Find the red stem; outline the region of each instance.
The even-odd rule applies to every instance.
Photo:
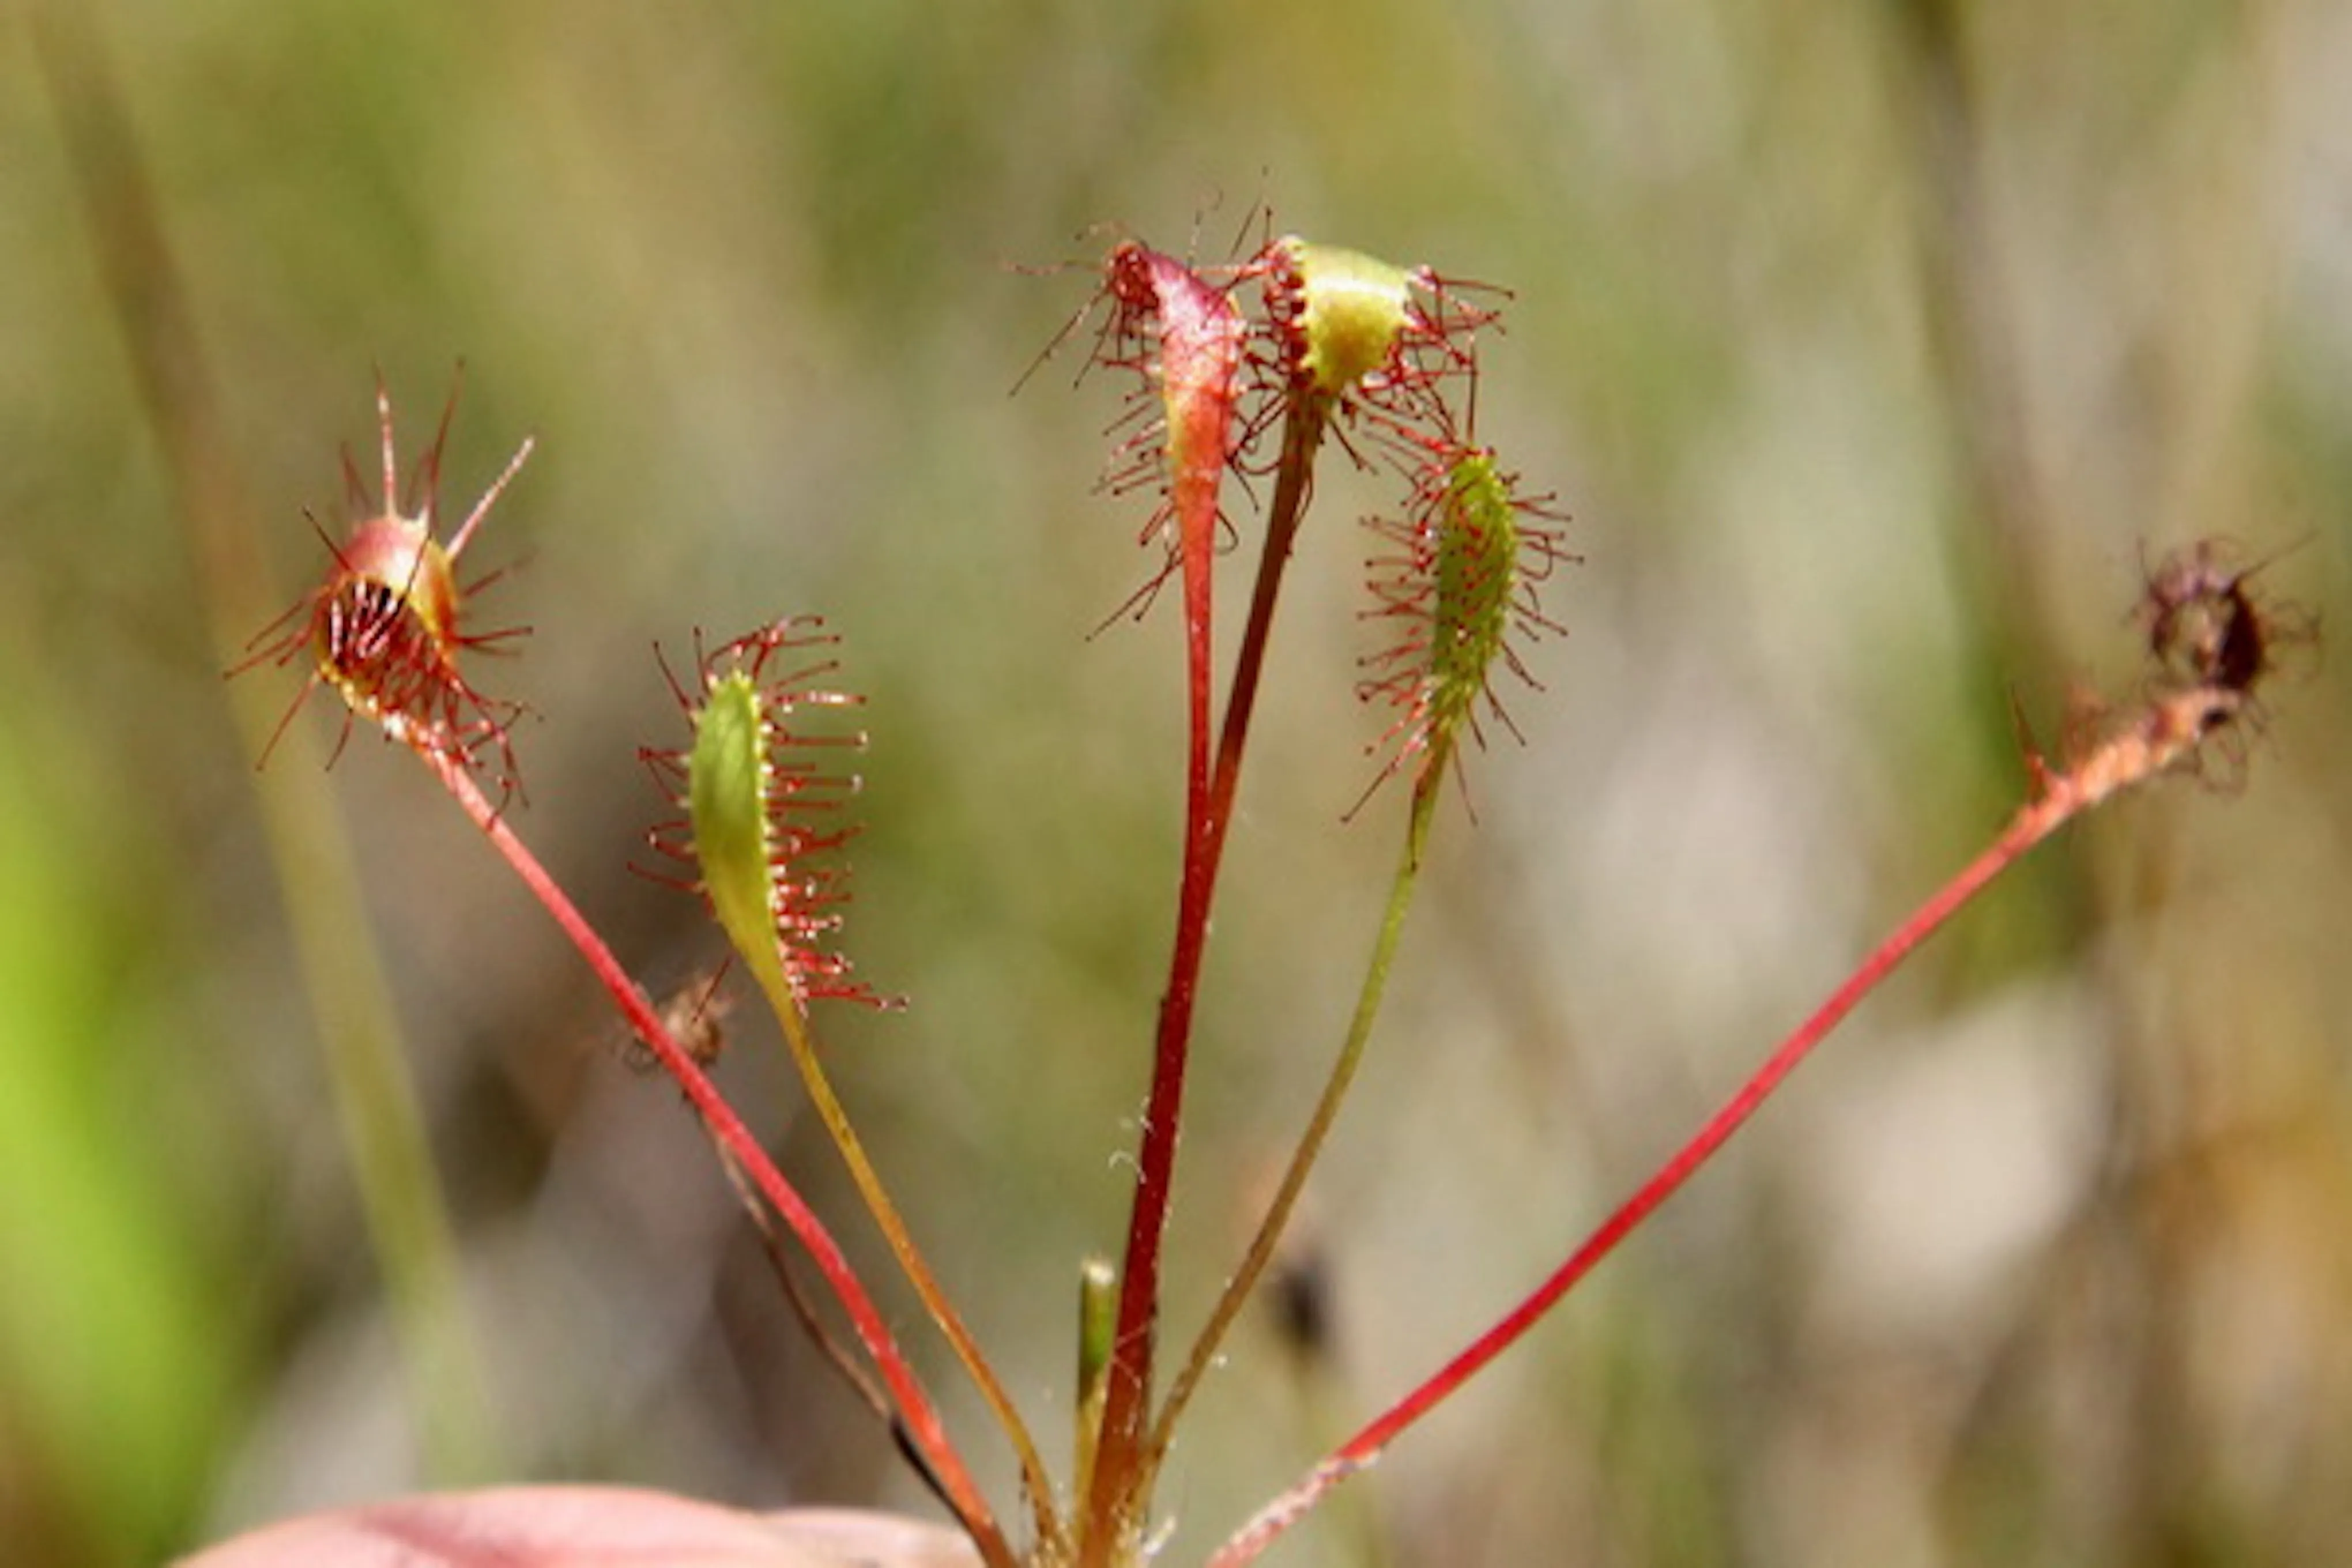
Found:
[[[1090,1563],[1113,1546],[1119,1517],[1151,1477],[1138,1472],[1149,1410],[1160,1255],[1170,1202],[1186,1066],[1211,910],[1281,577],[1294,543],[1308,492],[1308,476],[1328,414],[1328,402],[1311,397],[1292,405],[1264,550],[1211,776],[1208,773],[1207,617],[1196,630],[1192,761],[1207,787],[1188,800],[1186,841],[1169,978],[1159,1012],[1153,1078],[1139,1141],[1136,1192],[1121,1280],[1117,1334],[1108,1373],[1102,1431],[1084,1534]],[[1193,553],[1185,555],[1188,603],[1193,584]],[[1213,539],[1213,491],[1204,522]],[[1201,574],[1206,577],[1209,552],[1199,552]]]
[[[1137,1182],[1123,1268],[1116,1332],[1107,1375],[1094,1486],[1087,1501],[1091,1524],[1085,1533],[1090,1552],[1108,1550],[1129,1484],[1150,1394],[1161,1245],[1170,1204],[1192,1018],[1223,837],[1221,815],[1213,809],[1210,786],[1212,647],[1210,604],[1216,499],[1214,484],[1201,486],[1180,475],[1173,490],[1179,522],[1187,636],[1188,745],[1184,841],[1173,947],[1155,1037],[1154,1070],[1139,1139]]]
[[[821,1221],[792,1185],[695,1060],[677,1043],[610,949],[486,797],[458,760],[421,747],[418,752],[575,946],[631,1026],[683,1091],[715,1142],[740,1165],[798,1239],[843,1307],[898,1405],[909,1437],[932,1468],[964,1528],[992,1568],[1016,1568],[1017,1560],[947,1434],[940,1415],[849,1263]]]
[[[2061,790],[2021,810],[1996,840],[1900,925],[1807,1020],[1776,1047],[1759,1068],[1684,1146],[1632,1194],[1534,1291],[1442,1368],[1332,1452],[1309,1475],[1263,1510],[1211,1560],[1211,1568],[1241,1568],[1294,1523],[1325,1493],[1376,1458],[1387,1445],[1521,1338],[1569,1291],[1704,1165],[1870,991],[1983,888],[2088,802]]]

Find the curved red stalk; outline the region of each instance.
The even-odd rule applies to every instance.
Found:
[[[1990,845],[1889,934],[1812,1014],[1781,1042],[1741,1087],[1532,1292],[1444,1365],[1332,1452],[1304,1479],[1263,1509],[1211,1559],[1211,1568],[1241,1568],[1307,1512],[1325,1493],[1377,1459],[1388,1445],[1516,1342],[1698,1171],[1786,1080],[1827,1035],[1902,962],[2001,874],[2065,824],[2124,790],[2195,763],[2203,740],[2248,710],[2247,683],[2231,683],[2224,669],[2204,669],[2200,684],[2167,690],[2141,712],[2055,771],[2038,757],[2029,759],[2036,792]]]
[[[482,793],[458,757],[419,745],[415,752],[571,940],[639,1038],[678,1085],[715,1142],[782,1217],[837,1299],[895,1401],[909,1441],[928,1463],[983,1562],[992,1568],[1013,1568],[1016,1559],[971,1473],[949,1438],[940,1414],[854,1269],[817,1215],[782,1173],[696,1059],[677,1039],[602,939]]]

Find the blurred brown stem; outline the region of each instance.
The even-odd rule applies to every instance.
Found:
[[[330,1089],[420,1412],[427,1464],[438,1480],[459,1481],[486,1474],[495,1447],[479,1358],[462,1314],[457,1252],[401,1047],[399,1029],[364,915],[347,835],[315,781],[324,765],[316,744],[297,726],[279,745],[280,771],[256,792],[323,1053]],[[92,8],[81,0],[47,0],[31,12],[37,57],[49,89],[97,265],[121,330],[142,408],[162,450],[167,480],[196,559],[195,574],[215,657],[224,668],[240,660],[247,629],[269,620],[267,577],[250,520],[256,515],[221,427],[219,405],[186,294]],[[227,686],[230,710],[244,756],[262,755],[278,721],[280,697],[250,681]]]

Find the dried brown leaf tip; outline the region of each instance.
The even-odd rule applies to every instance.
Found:
[[[2158,682],[2176,688],[2207,686],[2251,699],[2255,686],[2278,668],[2283,650],[2316,644],[2316,619],[2301,606],[2268,600],[2252,583],[2256,574],[2278,558],[2274,555],[2243,568],[2235,564],[2237,552],[2225,542],[2201,541],[2147,571],[2145,591],[2135,616],[2144,624]]]
[[[456,565],[474,532],[529,457],[534,442],[527,437],[445,543],[436,537],[439,469],[458,394],[454,387],[434,438],[411,471],[404,496],[399,485],[392,403],[380,377],[376,392],[381,458],[381,496],[372,499],[348,448],[342,458],[352,523],[341,542],[329,539],[330,568],[310,593],[254,640],[252,656],[232,674],[264,663],[280,668],[307,658],[310,676],[278,728],[280,734],[312,689],[330,685],[346,703],[345,740],[352,717],[373,722],[387,739],[488,774],[509,792],[520,788],[509,731],[522,707],[481,694],[460,668],[460,657],[523,637],[528,627],[470,631],[467,601],[497,574],[460,584]]]
[[[2144,779],[2172,770],[2193,772],[2222,786],[2239,783],[2247,758],[2246,739],[2265,718],[2257,690],[2279,668],[2284,650],[2316,646],[2318,624],[2310,611],[2261,594],[2252,579],[2275,557],[2242,567],[2232,546],[2208,539],[2178,552],[2147,570],[2134,619],[2144,628],[2151,668],[2138,704],[2115,711],[2088,710],[2071,726],[2063,768],[2032,758],[2038,796],[2043,803],[2089,804]]]

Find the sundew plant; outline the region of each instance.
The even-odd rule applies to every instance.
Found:
[[[1429,1346],[1431,1371],[1401,1371],[1388,1405],[1291,1477],[1269,1477],[1262,1510],[1242,1520],[1175,1519],[1159,1487],[1193,1399],[1272,1268],[1366,1054],[1379,1048],[1385,988],[1412,953],[1407,922],[1438,832],[1475,831],[1473,770],[1513,765],[1509,739],[1559,722],[1544,672],[1574,654],[1575,592],[1587,563],[1572,506],[1480,435],[1480,363],[1504,339],[1505,289],[1289,236],[1222,265],[1201,265],[1128,238],[1109,249],[1091,303],[1065,333],[1083,353],[1080,392],[1116,391],[1097,549],[1140,537],[1139,584],[1113,634],[1155,637],[1175,621],[1184,705],[1177,860],[1160,868],[1174,915],[1153,1030],[1131,1044],[1139,1092],[1126,1231],[1071,1262],[1081,1297],[1067,1434],[1041,1433],[934,1269],[831,1077],[820,1034],[826,1008],[920,1005],[921,974],[871,980],[855,966],[847,921],[891,918],[851,899],[863,726],[892,723],[856,698],[853,630],[787,604],[766,624],[713,637],[686,624],[661,665],[678,710],[672,734],[646,739],[643,761],[657,789],[642,868],[704,902],[733,953],[725,971],[665,994],[647,988],[525,844],[528,765],[488,654],[522,655],[520,629],[485,621],[475,599],[492,504],[528,505],[524,444],[452,528],[438,500],[450,414],[404,479],[391,395],[378,387],[376,443],[366,479],[346,459],[351,510],[314,589],[253,640],[245,671],[290,670],[339,700],[341,735],[366,727],[415,754],[572,942],[645,1054],[675,1085],[767,1244],[782,1286],[988,1568],[1108,1568],[1152,1560],[1247,1563],[1531,1331],[1720,1147],[1892,968],[2043,838],[2137,785],[2170,776],[2233,781],[2266,714],[2258,694],[2285,650],[2314,637],[2310,618],[2263,594],[2255,563],[2210,542],[2147,564],[2128,627],[2147,665],[2137,686],[2070,712],[2048,751],[2026,742],[2025,793],[2006,825],[1777,1045],[1766,1040],[1748,1079],[1538,1283],[1466,1344]],[[1163,1313],[1169,1214],[1180,1187],[1204,969],[1221,890],[1249,872],[1226,856],[1287,572],[1311,513],[1318,529],[1354,529],[1364,564],[1360,610],[1372,650],[1328,682],[1366,707],[1360,793],[1331,804],[1364,852],[1394,863],[1350,1016],[1332,1022],[1327,1078],[1204,1318],[1178,1323]],[[856,1220],[817,1213],[709,1076],[733,1008],[755,1001],[773,1015],[803,1088],[866,1212]],[[875,1228],[994,1423],[995,1432],[951,1431],[935,1393],[835,1236],[850,1222]],[[1391,501],[1362,521],[1316,507],[1340,467],[1388,485]],[[1014,1496],[988,1496],[969,1457],[981,1443],[1004,1444],[1020,1478]],[[1220,597],[1239,630],[1219,659]]]

